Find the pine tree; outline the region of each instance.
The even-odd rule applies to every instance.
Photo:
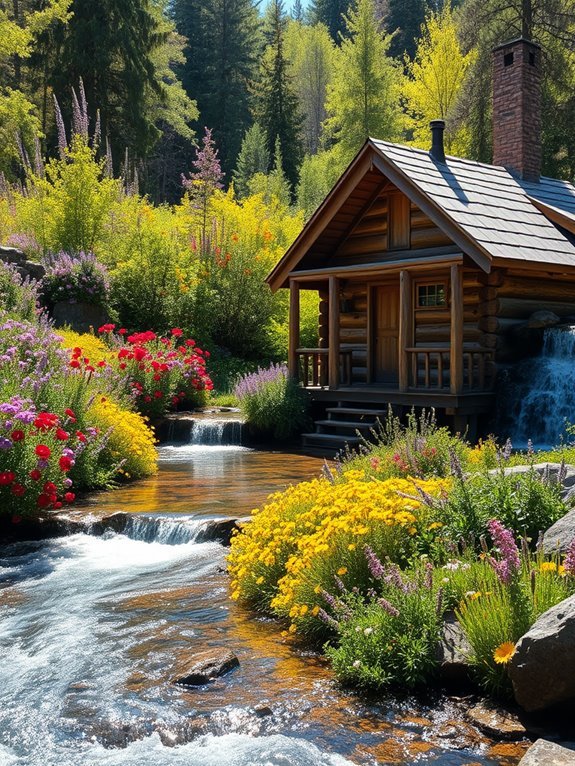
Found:
[[[283,8],[283,0],[272,0],[268,9],[268,28],[265,33],[272,42],[267,47],[263,56],[260,77],[256,93],[255,117],[259,122],[266,136],[266,143],[270,156],[275,150],[276,139],[279,139],[285,173],[293,188],[296,184],[299,164],[301,159],[301,141],[300,134],[301,120],[298,101],[288,69],[288,63],[284,50],[284,39],[287,20]]]
[[[442,3],[436,3],[431,0],[385,0],[379,1],[379,14],[388,33],[393,35],[389,49],[389,54],[395,58],[402,59],[406,53],[410,60],[414,57],[418,39],[420,35],[421,28],[425,21],[426,13],[437,6],[442,7]]]
[[[407,65],[408,76],[402,88],[410,118],[410,126],[413,131],[414,144],[423,148],[429,148],[429,120],[440,118],[446,121],[445,143],[448,153],[465,156],[468,149],[468,133],[463,126],[455,124],[455,110],[467,72],[475,57],[474,51],[463,54],[458,38],[456,21],[448,2],[440,12],[429,13],[418,44],[414,60]]]
[[[334,79],[328,91],[327,110],[330,116],[326,124],[333,137],[338,141],[343,154],[349,160],[369,136],[386,140],[394,140],[398,134],[401,115],[399,107],[399,72],[396,64],[389,56],[390,37],[380,32],[376,18],[373,0],[359,0],[346,18],[347,36],[343,41],[336,58],[336,69]]]
[[[270,155],[267,146],[265,134],[258,123],[254,123],[246,132],[242,144],[233,178],[235,191],[240,198],[249,195],[248,182],[257,173],[267,174],[270,166]]]
[[[180,71],[183,84],[189,97],[197,103],[201,122],[211,126],[220,149],[222,165],[226,173],[231,173],[240,150],[243,135],[251,122],[250,107],[250,88],[256,73],[258,52],[260,47],[259,20],[256,6],[253,0],[174,0],[173,11],[178,31],[188,40],[185,51],[186,61]]]
[[[333,41],[338,45],[341,41],[341,37],[345,30],[344,16],[349,12],[350,0],[313,0],[310,10],[310,14],[312,23],[321,23],[326,26]]]
[[[70,87],[83,79],[91,120],[95,122],[97,110],[101,114],[102,135],[109,137],[115,157],[122,157],[127,146],[131,156],[143,158],[159,137],[159,132],[149,111],[147,97],[151,92],[162,101],[165,95],[163,85],[157,75],[152,54],[167,40],[168,32],[160,29],[150,0],[100,0],[96,3],[91,0],[73,0],[71,7],[72,15],[67,28],[62,30],[58,63],[51,76],[51,84],[63,108],[70,102]]]
[[[306,26],[293,21],[287,27],[285,43],[286,55],[289,61],[289,70],[293,80],[303,118],[302,135],[305,152],[315,154],[319,150],[324,123],[326,116],[325,104],[328,87],[332,79],[334,66],[335,47],[324,24]]]

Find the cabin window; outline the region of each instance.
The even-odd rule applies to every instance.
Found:
[[[443,307],[447,305],[447,292],[445,283],[435,283],[431,284],[419,284],[417,287],[417,308],[426,308]]]

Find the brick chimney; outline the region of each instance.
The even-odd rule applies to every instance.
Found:
[[[496,47],[493,52],[493,164],[503,166],[526,181],[538,182],[541,171],[541,49],[539,45],[523,38],[519,38]]]

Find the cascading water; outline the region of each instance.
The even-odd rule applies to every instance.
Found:
[[[520,381],[513,393],[514,404],[511,437],[514,445],[525,445],[530,438],[536,447],[556,445],[565,436],[567,424],[575,423],[575,326],[567,329],[549,329],[545,332],[542,352],[540,356],[522,363],[517,372],[517,377]]]
[[[237,419],[225,418],[211,418],[195,418],[192,426],[190,442],[193,445],[221,446],[242,445],[242,439],[243,421]]]

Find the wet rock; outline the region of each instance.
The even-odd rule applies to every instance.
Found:
[[[543,542],[543,549],[545,553],[550,554],[559,553],[566,553],[571,543],[575,537],[575,509],[570,511],[549,528],[545,534]]]
[[[551,327],[561,323],[561,318],[553,312],[548,310],[540,310],[533,313],[529,318],[526,326],[531,329],[535,329]]]
[[[520,761],[519,766],[575,766],[575,743],[567,743],[561,744],[542,739],[538,739],[530,748]]]
[[[238,519],[234,518],[226,518],[228,519],[213,520],[209,521],[204,528],[198,533],[197,542],[218,542],[225,546],[229,546],[233,535],[240,529]]]
[[[259,718],[268,717],[273,715],[273,710],[269,706],[263,705],[259,705],[254,708],[255,715]]]
[[[512,682],[516,701],[528,712],[543,710],[561,702],[575,700],[575,596],[571,596],[542,614],[531,628],[518,642],[515,653],[508,666],[508,672]]]
[[[464,684],[470,682],[470,668],[469,659],[472,653],[472,649],[463,630],[457,620],[454,614],[448,614],[445,619],[436,656],[438,662],[440,679],[444,682],[450,684]]]
[[[215,648],[194,654],[177,678],[174,679],[174,683],[189,686],[199,686],[204,685],[225,674],[239,666],[239,661],[235,654],[228,650]]]
[[[521,722],[516,714],[502,708],[487,700],[483,700],[466,711],[466,719],[487,736],[510,740],[516,740],[524,738],[527,734],[527,730]]]

